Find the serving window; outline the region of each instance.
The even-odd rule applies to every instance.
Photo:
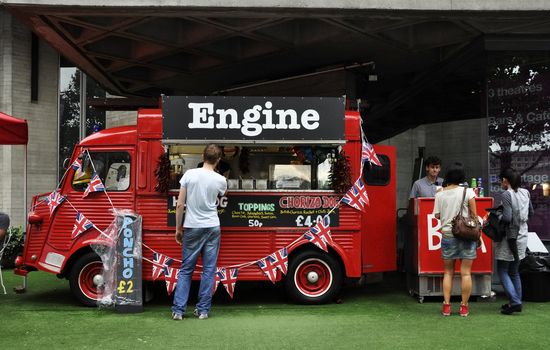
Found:
[[[265,145],[259,146],[221,145],[223,150],[222,160],[218,166],[217,171],[228,179],[228,190],[331,190],[329,177],[331,166],[335,161],[339,149],[335,146],[311,146]],[[205,146],[179,145],[169,145],[168,149],[171,166],[170,179],[170,189],[179,189],[179,181],[185,172],[190,169],[202,166],[202,153]]]

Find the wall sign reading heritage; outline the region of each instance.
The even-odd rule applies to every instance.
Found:
[[[535,214],[528,222],[529,230],[536,233],[542,240],[550,240],[550,213],[548,206],[550,195],[550,99],[548,98],[550,90],[550,72],[544,63],[527,63],[531,60],[538,62],[543,62],[536,58],[522,57],[521,60],[510,62],[500,58],[491,71],[487,85],[488,108],[489,166],[489,177],[488,186],[489,194],[495,198],[495,203],[499,203],[502,191],[499,176],[502,170],[511,167],[519,171],[521,178],[521,186],[529,190]]]
[[[339,201],[339,197],[334,195],[301,195],[297,194],[279,195],[256,195],[252,196],[246,193],[232,193],[220,199],[218,205],[218,210],[221,226],[230,227],[308,227],[324,217]],[[175,212],[176,196],[169,196],[168,201],[168,226],[175,226]],[[331,227],[339,226],[339,211],[337,207],[329,216]]]
[[[202,97],[188,96],[163,96],[163,141],[168,142],[185,142],[215,140],[231,140],[248,141],[258,143],[281,140],[290,141],[307,141],[311,143],[332,141],[344,143],[344,99],[329,97],[318,98],[310,97],[238,97],[206,96]]]

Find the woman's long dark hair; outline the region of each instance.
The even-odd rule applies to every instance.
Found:
[[[463,163],[455,162],[448,169],[445,176],[445,180],[447,184],[448,185],[452,184],[457,185],[459,185],[465,182],[465,175],[464,168],[462,164]]]
[[[499,176],[501,180],[505,179],[507,180],[514,191],[517,192],[518,189],[521,183],[521,178],[518,172],[512,168],[507,168],[501,172]]]

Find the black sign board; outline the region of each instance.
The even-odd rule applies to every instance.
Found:
[[[162,102],[163,118],[163,142],[168,143],[227,142],[232,141],[256,143],[267,143],[281,141],[296,143],[343,143],[345,140],[344,119],[345,102],[343,98],[327,97],[283,97],[187,96],[163,96]]]
[[[339,197],[334,195],[296,194],[251,195],[246,193],[231,193],[219,199],[218,212],[221,226],[230,227],[309,227],[324,217],[339,202]],[[175,226],[175,207],[176,197],[168,196],[168,226]],[[330,215],[330,226],[339,226],[339,209],[335,208]]]
[[[116,253],[117,255],[115,292],[115,311],[122,313],[134,313],[143,311],[142,292],[142,255],[141,244],[142,240],[141,233],[141,216],[127,215],[117,215],[117,219],[118,236]]]

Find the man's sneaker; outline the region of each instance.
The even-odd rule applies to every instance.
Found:
[[[204,313],[203,314],[199,314],[199,313],[198,309],[194,309],[193,314],[196,318],[197,317],[202,320],[208,318],[208,314]]]
[[[522,310],[522,304],[518,304],[514,305],[510,305],[506,308],[502,309],[501,312],[502,314],[509,315],[513,313],[514,312],[521,312]]]
[[[443,303],[442,312],[441,312],[443,316],[450,316],[451,314],[451,306],[452,305]]]
[[[173,311],[172,315],[172,319],[175,320],[183,320],[183,316],[181,314],[175,313]]]
[[[469,307],[466,305],[461,304],[460,306],[459,315],[462,317],[467,317],[469,314]]]

